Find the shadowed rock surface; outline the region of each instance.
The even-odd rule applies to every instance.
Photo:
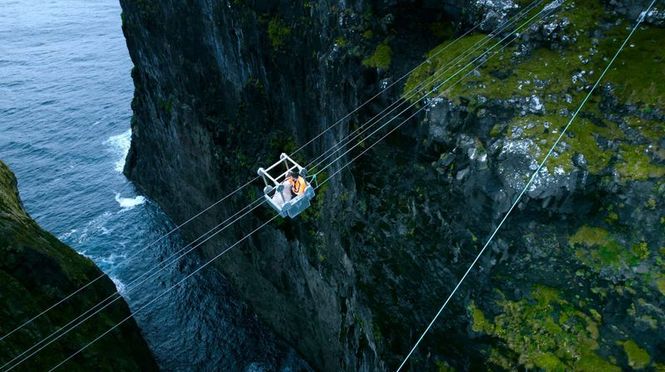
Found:
[[[122,1],[124,29],[134,67],[133,138],[125,173],[180,223],[252,178],[257,168],[274,162],[281,151],[290,153],[429,56],[428,63],[295,156],[304,163],[338,143],[348,133],[400,97],[426,109],[318,190],[315,205],[296,221],[276,221],[217,262],[215,268],[233,284],[263,322],[297,349],[310,364],[319,370],[390,370],[397,366],[480,249],[625,36],[645,1],[543,1],[530,15],[546,5],[552,10],[542,20],[521,31],[517,40],[476,63],[428,97],[422,97],[435,86],[427,79],[486,35],[470,34],[435,57],[434,53],[476,23],[486,33],[527,7],[527,1],[349,1]],[[665,345],[664,216],[663,84],[664,68],[662,10],[653,11],[575,123],[535,183],[410,362],[412,370],[540,368],[547,370],[581,369],[662,368]],[[261,185],[256,183],[186,228],[187,237],[195,238],[260,195]],[[204,256],[211,257],[273,215],[267,207],[258,210],[204,247]],[[381,135],[377,135],[324,170],[323,178],[337,170]],[[406,94],[416,87],[421,94],[414,100]],[[411,109],[381,133],[407,118]],[[475,52],[449,74],[473,59]]]

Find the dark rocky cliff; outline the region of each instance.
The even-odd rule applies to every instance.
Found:
[[[249,243],[224,256],[216,265],[268,326],[295,347],[312,365],[322,370],[379,370],[395,368],[459,278],[544,153],[627,32],[627,28],[646,2],[592,1],[559,4],[543,22],[523,31],[519,39],[474,71],[463,83],[440,91],[438,98],[419,102],[431,106],[319,190],[314,207],[296,221],[280,221],[260,231]],[[654,11],[580,117],[546,169],[411,361],[414,369],[532,368],[589,370],[651,366],[661,369],[665,352],[664,286],[663,154],[663,52],[657,44],[665,38],[661,11]],[[294,150],[422,60],[423,55],[477,23],[485,33],[525,7],[526,1],[317,1],[172,1],[122,0],[124,32],[134,64],[133,141],[125,172],[176,220],[181,222],[253,177],[257,168],[275,161],[279,153]],[[295,156],[305,162],[337,143],[347,133],[399,97],[482,37],[470,34],[411,75],[404,88],[400,83]],[[185,231],[192,239],[257,197],[261,185],[257,185],[204,216]],[[206,246],[204,255],[211,256],[272,215],[265,207],[238,223],[236,229]],[[326,169],[328,175],[343,165],[355,152]]]
[[[19,198],[16,179],[4,163],[0,162],[0,281],[0,334],[4,335],[90,281],[102,274],[92,261],[78,254],[38,226],[26,213]],[[87,371],[102,368],[106,370],[157,370],[157,366],[134,320],[128,322],[83,352],[66,364],[67,370]],[[0,341],[0,364],[4,364],[65,324],[115,291],[114,285],[108,277],[104,277],[84,291],[4,340]],[[124,301],[119,301],[75,330],[49,346],[35,356],[19,366],[17,370],[45,370],[50,369],[129,314],[129,309]]]

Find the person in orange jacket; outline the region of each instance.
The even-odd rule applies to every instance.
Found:
[[[299,171],[296,169],[289,172],[287,179],[291,185],[291,190],[294,196],[298,196],[304,194],[306,189],[308,186],[304,178],[299,175]]]

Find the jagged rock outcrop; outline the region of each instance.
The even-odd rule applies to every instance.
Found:
[[[49,233],[41,229],[26,213],[19,198],[16,179],[4,163],[0,161],[0,252],[2,257],[0,267],[0,335],[4,335],[90,281],[103,274],[92,261],[78,254]],[[68,370],[85,371],[103,369],[128,371],[133,370],[157,370],[157,366],[135,322],[131,320],[85,350],[65,365]],[[114,285],[108,277],[104,277],[80,293],[0,342],[0,363],[4,364],[60,328],[83,312],[116,291]],[[125,302],[120,300],[67,335],[54,342],[36,355],[18,366],[18,370],[46,370],[53,367],[115,324],[129,315],[129,309]]]
[[[314,207],[296,221],[284,221],[265,227],[245,245],[221,258],[217,266],[267,325],[292,345],[320,371],[394,369],[441,304],[541,158],[622,37],[629,22],[617,2],[546,2],[553,13],[481,66],[475,66],[464,83],[440,88],[438,98],[412,100],[426,110],[319,189]],[[133,141],[125,172],[177,221],[183,221],[250,179],[258,167],[274,162],[281,151],[291,152],[418,63],[426,52],[451,39],[457,26],[481,22],[485,31],[493,30],[528,4],[522,1],[328,2],[201,1],[157,3],[123,0],[124,31],[135,67]],[[478,368],[608,369],[662,363],[663,291],[663,226],[659,211],[663,205],[662,88],[644,76],[662,76],[663,56],[656,46],[664,32],[652,23],[639,33],[625,57],[608,76],[608,82],[580,116],[581,125],[573,129],[471,276],[412,359],[413,369]],[[396,86],[296,155],[304,162],[336,144],[345,135],[483,38],[483,34],[467,36],[441,54],[430,54],[429,63]],[[185,232],[192,239],[257,197],[262,185],[255,183],[254,188],[222,204]],[[205,248],[209,258],[273,215],[263,207],[237,223],[237,227]],[[325,170],[330,175],[360,150],[356,149]]]

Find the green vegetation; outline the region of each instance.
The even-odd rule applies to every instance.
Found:
[[[338,47],[343,48],[347,46],[348,42],[344,37],[341,36],[335,39],[335,43]]]
[[[633,146],[624,144],[620,146],[619,156],[623,161],[616,168],[622,178],[630,180],[642,180],[650,178],[659,178],[665,176],[665,167],[654,164],[652,164],[647,154],[647,147],[642,145]]]
[[[623,134],[614,123],[607,122],[605,126],[596,125],[588,119],[578,118],[575,123],[569,130],[546,164],[548,171],[553,172],[558,166],[566,172],[573,170],[573,157],[577,154],[582,154],[586,160],[589,171],[593,173],[598,173],[608,166],[613,155],[612,151],[601,148],[597,142],[598,138],[610,139],[614,140],[622,138]],[[531,115],[516,118],[508,125],[508,137],[512,139],[537,139],[531,149],[532,155],[537,161],[541,161],[560,134],[560,130],[568,123],[569,118],[557,115],[548,115],[542,116]]]
[[[633,116],[627,116],[629,117],[624,117],[624,121],[633,129],[637,130],[645,139],[657,139],[661,137],[665,131],[665,122],[660,121],[648,120]]]
[[[588,246],[602,245],[606,244],[609,240],[609,232],[601,228],[586,226],[582,226],[574,235],[569,238],[569,243],[573,245],[578,244],[582,244]]]
[[[0,216],[4,218],[20,219],[24,220],[28,218],[24,212],[20,203],[20,200],[17,193],[17,184],[16,180],[4,163],[0,162]]]
[[[617,23],[608,29],[603,29],[604,37],[593,40],[589,35],[608,14],[600,0],[576,1],[574,6],[565,5],[555,18],[568,18],[571,42],[557,49],[542,47],[528,53],[519,53],[513,44],[502,50],[496,49],[482,65],[465,66],[498,40],[484,41],[481,48],[474,47],[487,36],[478,34],[468,36],[455,43],[446,41],[428,53],[428,63],[416,69],[409,77],[404,87],[404,97],[414,102],[440,84],[435,93],[458,103],[465,97],[472,109],[484,101],[479,98],[502,99],[537,96],[543,104],[544,115],[533,114],[514,118],[507,126],[495,125],[489,134],[494,137],[506,136],[518,140],[531,140],[530,153],[537,161],[541,161],[571,117],[571,112],[580,103],[586,89],[604,68],[623,38],[627,35],[627,22]],[[657,143],[665,129],[665,123],[641,119],[638,115],[624,118],[629,127],[638,131],[643,138],[641,143],[636,142],[618,124],[606,119],[597,99],[593,97],[582,114],[576,119],[546,165],[550,173],[557,171],[567,173],[575,169],[572,159],[578,154],[584,155],[589,173],[600,174],[613,166],[624,181],[641,181],[665,176],[665,167],[656,162],[665,159],[665,150],[645,146],[644,142]],[[659,42],[665,39],[665,29],[644,25],[607,75],[605,81],[611,83],[615,94],[621,102],[635,104],[646,112],[654,108],[665,109],[665,85],[657,83],[655,76],[665,76],[665,48],[659,47]],[[472,68],[476,70],[458,84],[456,82]],[[473,50],[471,54],[463,55],[466,50]],[[418,95],[409,93],[417,88]]]
[[[641,348],[632,340],[627,341],[623,342],[623,348],[626,355],[628,359],[628,363],[632,368],[637,369],[642,369],[649,365],[651,359],[649,355],[645,350]]]
[[[587,314],[563,298],[558,290],[543,286],[535,286],[529,296],[516,301],[500,300],[498,304],[502,312],[493,318],[493,322],[488,321],[483,313],[472,304],[470,310],[472,321],[472,329],[476,332],[491,335],[503,341],[504,346],[516,354],[516,360],[511,362],[512,354],[499,351],[495,348],[490,355],[490,361],[499,366],[516,363],[528,369],[536,368],[548,371],[579,370],[594,370],[619,371],[618,367],[597,355],[599,333],[598,326],[599,319]]]
[[[455,67],[459,68],[469,62],[459,63],[463,60],[458,57],[475,44],[483,39],[486,35],[478,34],[474,34],[461,39],[454,43],[451,41],[446,41],[428,53],[426,65],[416,68],[414,72],[409,75],[404,87],[404,96],[413,102],[418,101],[418,96],[413,96],[409,93],[417,87],[419,92],[428,92],[434,88],[436,84],[440,83],[440,78],[446,74],[450,75],[452,71],[456,71]],[[457,62],[452,67],[446,68],[439,74],[434,73],[441,68],[448,65],[453,62]]]
[[[656,285],[660,293],[665,296],[665,277],[661,277],[656,280]]]
[[[284,22],[281,18],[275,16],[269,21],[268,26],[268,35],[271,45],[274,50],[280,50],[285,44],[287,39],[291,34],[291,29]]]
[[[598,227],[585,226],[579,228],[576,233],[569,238],[569,245],[575,249],[575,254],[578,260],[596,271],[600,271],[604,268],[609,268],[618,269],[622,267],[631,267],[636,266],[649,258],[649,248],[647,243],[642,241],[626,246],[620,243],[605,229]]]
[[[493,330],[492,324],[488,322],[483,312],[472,302],[469,309],[470,309],[472,321],[472,331],[479,333],[491,333]]]
[[[590,31],[592,29],[597,27],[599,22],[604,19],[607,15],[605,8],[600,0],[579,0],[574,2],[574,6],[569,5],[564,7],[564,10],[558,13],[556,17],[560,19],[567,18],[575,29],[581,33]]]
[[[642,242],[637,243],[632,246],[632,252],[635,257],[641,260],[644,260],[648,258],[649,254],[648,244],[646,242],[642,241]]]
[[[383,70],[389,69],[391,62],[392,55],[392,51],[388,43],[384,41],[384,42],[378,45],[375,50],[373,54],[362,61],[362,64],[367,67],[373,68],[377,68]]]
[[[549,171],[553,172],[557,167],[568,173],[574,168],[573,159],[576,154],[582,154],[586,160],[588,170],[593,174],[600,174],[616,158],[615,168],[622,179],[632,181],[663,177],[665,173],[665,167],[652,162],[647,154],[647,146],[624,143],[620,145],[618,156],[615,155],[616,151],[609,148],[604,148],[599,145],[600,139],[616,141],[625,139],[625,134],[615,123],[603,120],[602,124],[583,118],[578,117],[567,133],[546,164]],[[509,123],[507,134],[510,139],[534,139],[533,144],[530,149],[532,156],[540,162],[559,135],[561,130],[569,121],[568,117],[556,115],[531,115],[523,117],[518,117]],[[654,140],[659,137],[650,137]]]
[[[455,370],[454,368],[450,366],[447,362],[438,360],[440,361],[438,361],[435,362],[436,367],[438,372],[454,372]]]
[[[607,79],[615,85],[615,93],[623,102],[645,105],[649,107],[665,108],[665,85],[660,82],[657,77],[665,76],[665,49],[661,43],[665,38],[665,29],[654,27],[642,27],[632,38],[629,46],[625,48],[617,62],[608,73]],[[625,37],[626,31],[624,27],[616,27],[602,42],[599,49],[614,50],[617,43]]]
[[[625,261],[628,250],[624,249],[617,241],[610,237],[609,232],[601,228],[586,226],[582,226],[574,235],[569,238],[569,245],[577,248],[575,252],[577,258],[585,264],[597,270],[610,266],[618,269]]]

